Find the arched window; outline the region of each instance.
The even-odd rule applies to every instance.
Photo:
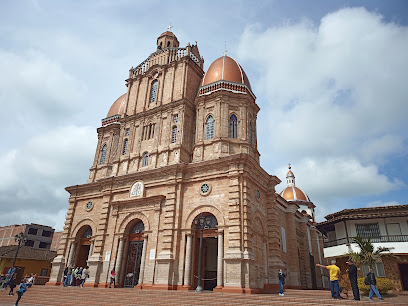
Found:
[[[172,131],[172,141],[170,142],[174,143],[176,142],[177,136],[177,126],[173,126]]]
[[[207,118],[206,125],[206,139],[212,139],[214,136],[214,120],[212,116],[211,115]]]
[[[238,138],[238,122],[237,118],[235,114],[234,114],[230,116],[229,129],[229,137],[232,138]]]
[[[91,227],[87,227],[89,228],[86,230],[82,236],[84,238],[90,238],[92,235],[92,231]]]
[[[154,80],[151,84],[151,89],[150,102],[155,102],[157,97],[158,81],[159,80]]]
[[[105,162],[107,150],[107,145],[105,144],[102,149],[101,154],[100,160],[100,164],[104,164]]]
[[[250,121],[249,126],[249,136],[250,144],[252,144],[253,140],[253,136],[252,132],[253,134],[252,128],[252,124]]]
[[[148,166],[149,158],[149,154],[150,153],[146,152],[143,154],[142,163],[142,167],[147,166]]]
[[[124,141],[123,150],[122,154],[125,155],[127,151],[128,139],[125,139]]]
[[[132,235],[134,233],[143,233],[145,228],[144,225],[145,224],[141,221],[138,221],[132,229],[131,231]]]
[[[167,46],[168,47],[170,47],[170,41],[168,41]]]

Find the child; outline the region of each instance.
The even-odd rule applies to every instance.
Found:
[[[23,279],[19,286],[19,290],[17,291],[18,297],[17,302],[16,300],[15,306],[19,305],[18,304],[18,303],[25,292],[26,292],[27,288],[25,284],[25,282]]]

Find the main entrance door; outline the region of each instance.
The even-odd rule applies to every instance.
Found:
[[[124,283],[124,287],[135,287],[138,283],[140,270],[141,260],[142,255],[143,241],[131,241],[129,246],[126,266]]]

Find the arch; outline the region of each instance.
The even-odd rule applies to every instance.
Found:
[[[83,219],[75,226],[71,232],[72,233],[71,238],[77,238],[78,234],[80,234],[81,230],[83,230],[85,226],[90,226],[92,230],[94,236],[97,231],[97,229],[95,223],[90,219]]]
[[[267,232],[267,226],[266,226],[264,221],[263,220],[265,217],[258,211],[256,211],[253,215],[254,224],[258,223],[258,221],[262,230],[262,232],[260,233],[262,236],[266,236]]]
[[[194,218],[200,214],[206,212],[210,213],[216,217],[218,223],[218,227],[223,226],[225,226],[225,222],[224,218],[222,214],[216,207],[212,206],[203,205],[196,208],[190,212],[188,216],[184,225],[185,229],[191,229],[192,226],[194,221]]]
[[[156,79],[154,80],[153,80],[151,84],[150,101],[151,103],[156,101],[157,96],[158,84],[158,80]]]
[[[238,120],[236,115],[235,114],[231,114],[230,116],[229,123],[229,137],[232,138],[238,138]]]
[[[150,231],[150,226],[149,222],[147,218],[143,213],[139,212],[135,212],[128,215],[123,219],[119,226],[119,233],[129,233],[132,228],[137,222],[139,220],[143,221],[144,227],[144,231]]]
[[[104,164],[106,159],[107,148],[107,144],[105,143],[102,148],[101,153],[100,160],[99,164]]]
[[[207,117],[205,127],[205,139],[210,139],[214,138],[214,119],[212,115],[211,114]]]

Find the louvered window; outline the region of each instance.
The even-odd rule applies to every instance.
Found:
[[[380,237],[380,232],[378,223],[366,223],[364,224],[356,224],[357,237],[358,236],[364,238]]]

